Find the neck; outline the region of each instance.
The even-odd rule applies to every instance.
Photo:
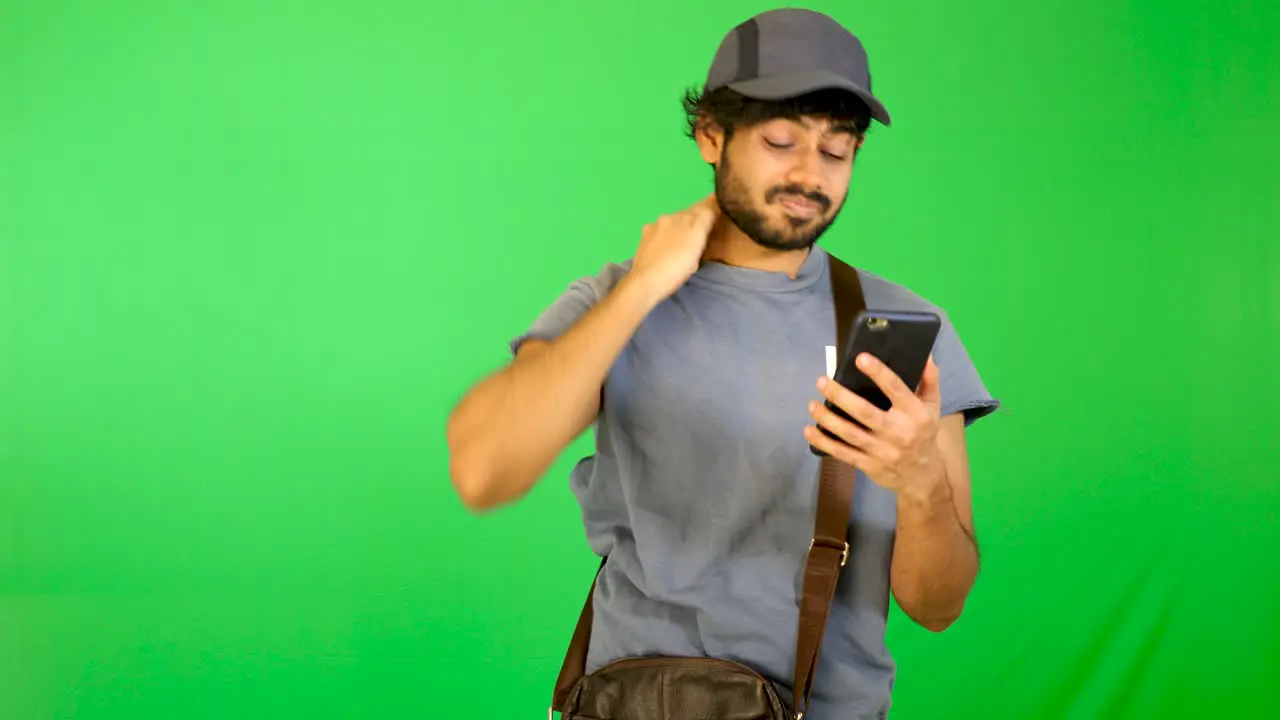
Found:
[[[704,262],[718,262],[732,266],[774,272],[783,272],[794,279],[811,251],[807,248],[796,250],[776,250],[760,246],[748,237],[735,225],[725,217],[721,217],[711,229],[702,258]]]

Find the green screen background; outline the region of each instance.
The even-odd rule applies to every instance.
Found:
[[[710,175],[681,131],[680,92],[700,79],[723,33],[764,2],[529,3],[8,1],[0,3],[0,715],[4,720],[178,718],[541,717],[593,568],[565,476],[591,443],[580,439],[525,502],[481,518],[464,512],[448,486],[444,420],[466,387],[507,360],[506,343],[574,278],[629,256],[643,224],[709,193]],[[900,718],[1260,718],[1280,715],[1280,483],[1277,478],[1280,230],[1280,6],[1270,2],[1147,1],[924,3],[816,3],[863,35],[895,127],[874,130],[856,173],[848,211],[823,243],[852,262],[905,283],[949,309],[986,381],[1007,408],[971,431],[976,511],[986,564],[964,619],[942,636],[912,627],[895,608],[888,642],[901,664],[894,715]]]

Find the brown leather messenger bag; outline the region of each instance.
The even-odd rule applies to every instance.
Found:
[[[716,658],[651,656],[623,658],[610,663],[589,674],[584,673],[592,622],[593,580],[557,680],[548,719],[561,712],[562,720],[709,720],[717,717],[738,720],[801,720],[808,707],[822,640],[838,577],[849,556],[848,525],[856,471],[825,455],[821,461],[814,532],[808,552],[799,607],[793,684],[794,710],[787,707],[773,682],[752,668],[736,662]],[[829,267],[835,310],[838,360],[843,360],[849,326],[866,305],[856,269],[829,255]]]

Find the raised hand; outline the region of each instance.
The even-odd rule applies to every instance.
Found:
[[[668,297],[684,284],[697,269],[706,246],[709,233],[721,213],[714,194],[683,210],[661,217],[644,227],[641,239],[632,261],[631,275],[633,280],[644,284],[660,298]]]

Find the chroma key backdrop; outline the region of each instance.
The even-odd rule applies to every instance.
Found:
[[[591,452],[590,432],[573,445],[526,501],[479,518],[464,511],[449,486],[444,420],[467,386],[507,361],[507,343],[575,278],[630,256],[644,224],[710,193],[710,173],[682,133],[681,92],[700,81],[723,33],[768,3],[688,0],[519,2],[0,1],[0,720],[322,720],[459,716],[478,697],[498,720],[541,717],[594,567],[566,479],[573,462]],[[864,37],[894,127],[873,129],[856,171],[848,208],[823,242],[847,260],[908,285],[947,309],[1004,411],[975,425],[970,438],[983,573],[963,619],[943,635],[926,633],[894,609],[888,641],[900,665],[893,718],[988,719],[1280,718],[1280,387],[1275,368],[1280,352],[1280,4],[1261,2],[1079,0],[1072,2],[816,2]]]

